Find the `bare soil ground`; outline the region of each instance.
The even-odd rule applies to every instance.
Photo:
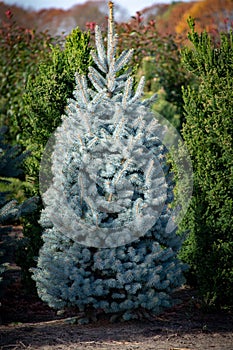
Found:
[[[196,291],[188,287],[183,288],[176,292],[176,297],[180,299],[181,303],[149,321],[135,321],[111,324],[106,318],[100,320],[93,324],[83,325],[71,324],[68,319],[74,315],[70,314],[59,316],[39,299],[36,295],[30,295],[26,294],[21,283],[19,270],[13,269],[11,273],[11,282],[4,296],[1,300],[0,349],[5,350],[33,349],[40,350],[136,350],[233,350],[233,314],[228,312],[210,313],[205,313],[200,307]]]
[[[106,350],[184,350],[233,350],[233,315],[225,312],[217,313],[204,313],[199,306],[195,291],[189,288],[183,288],[177,292],[177,296],[182,300],[180,304],[149,321],[136,321],[110,324],[107,319],[103,319],[94,324],[84,325],[70,324],[68,314],[66,318],[59,317],[35,296],[26,296],[18,280],[10,288],[2,301],[1,313],[2,321],[0,328],[0,349],[5,350],[33,349],[48,350],[89,350],[93,349]]]

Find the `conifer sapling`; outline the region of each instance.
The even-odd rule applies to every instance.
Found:
[[[89,316],[104,313],[127,320],[140,317],[149,312],[156,314],[173,303],[170,293],[184,282],[183,272],[186,267],[176,256],[182,241],[176,234],[176,226],[173,221],[174,212],[169,205],[173,199],[173,182],[166,159],[167,146],[171,141],[167,135],[167,128],[165,124],[161,124],[148,107],[155,97],[142,101],[144,78],[140,79],[135,93],[133,88],[134,80],[123,68],[128,64],[133,54],[133,50],[124,51],[116,58],[117,36],[114,32],[113,5],[110,1],[109,6],[107,49],[106,51],[99,27],[95,27],[96,50],[91,53],[98,69],[90,67],[88,77],[93,88],[88,87],[87,77],[76,74],[76,87],[73,98],[68,101],[67,111],[44,155],[41,168],[41,186],[45,208],[42,212],[40,222],[44,229],[43,236],[44,243],[39,255],[37,268],[33,270],[33,278],[36,282],[39,296],[52,307],[59,310],[69,307],[77,307],[79,311],[85,313],[79,322],[89,322]],[[47,161],[49,151],[51,155],[51,177],[46,181],[49,161]]]

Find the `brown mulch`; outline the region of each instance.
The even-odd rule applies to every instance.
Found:
[[[213,313],[204,313],[200,308],[196,292],[188,287],[180,289],[176,296],[182,300],[180,304],[149,321],[135,321],[111,324],[107,319],[103,319],[94,324],[84,325],[70,324],[68,316],[61,318],[35,295],[26,295],[23,291],[20,281],[16,279],[15,283],[11,285],[2,301],[1,313],[2,321],[0,328],[0,349],[5,350],[31,349],[58,350],[89,350],[93,349],[106,350],[193,350],[206,350],[212,349],[219,350],[233,350],[233,315],[227,312]]]

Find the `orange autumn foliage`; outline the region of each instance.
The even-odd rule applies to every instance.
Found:
[[[189,2],[187,3],[182,2],[178,3],[173,3],[168,6],[167,10],[162,16],[158,16],[156,22],[158,30],[158,32],[162,35],[166,35],[173,34],[175,33],[175,29],[178,23],[182,20],[184,13],[186,13],[193,6],[194,2]]]
[[[181,19],[175,28],[176,32],[180,34],[186,35],[189,30],[187,22],[188,16],[194,18],[195,22],[195,27],[198,33],[204,30],[210,33],[225,31],[227,29],[231,26],[232,28],[233,14],[233,0],[206,0],[200,1],[194,3],[192,7],[187,10],[183,15]]]

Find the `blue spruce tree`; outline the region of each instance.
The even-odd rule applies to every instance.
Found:
[[[173,212],[169,205],[173,198],[173,184],[166,158],[166,148],[161,140],[166,137],[165,131],[148,107],[153,99],[142,101],[144,78],[139,82],[135,93],[133,88],[134,82],[129,72],[124,69],[132,57],[133,50],[124,51],[116,58],[117,36],[114,32],[113,5],[110,1],[109,6],[108,34],[106,51],[99,27],[95,29],[97,51],[91,53],[98,69],[90,67],[88,77],[93,89],[89,88],[88,79],[76,73],[76,87],[73,98],[68,101],[67,112],[48,147],[44,159],[51,153],[51,176],[48,175],[49,160],[42,162],[41,183],[45,208],[42,212],[40,222],[44,229],[43,236],[44,243],[39,255],[37,268],[32,270],[39,296],[52,307],[59,310],[75,306],[83,316],[78,322],[88,322],[99,313],[109,314],[113,318],[117,317],[127,320],[161,312],[165,308],[173,305],[172,292],[184,283],[183,272],[186,267],[177,257],[181,242],[172,223]]]

